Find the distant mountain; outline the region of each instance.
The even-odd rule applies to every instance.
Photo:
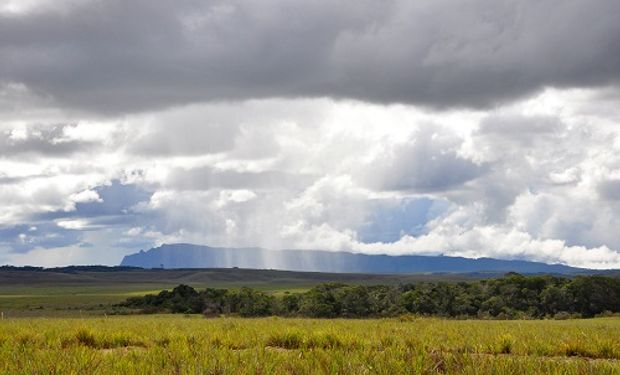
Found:
[[[224,248],[185,244],[164,244],[164,245],[124,257],[120,265],[147,268],[226,268],[275,269],[297,271],[363,273],[446,273],[496,272],[543,273],[567,274],[585,272],[589,270],[554,264],[515,260],[501,260],[489,258],[472,259],[459,257],[406,255],[400,256],[372,255],[314,250],[269,250],[258,248]]]

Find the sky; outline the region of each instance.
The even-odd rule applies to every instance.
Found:
[[[444,0],[228,1],[168,0],[0,0],[0,264],[53,266],[72,264],[119,264],[124,255],[166,243],[184,242],[217,246],[258,246],[273,249],[317,249],[378,254],[410,254],[521,259],[593,268],[620,268],[620,3],[616,0]]]

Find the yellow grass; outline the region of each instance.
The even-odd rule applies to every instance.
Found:
[[[266,318],[256,319],[226,318],[206,319],[196,316],[165,315],[74,319],[46,318],[24,319],[5,319],[0,322],[0,374],[329,374],[402,374],[419,373],[518,374],[541,373],[564,374],[620,374],[620,318],[555,321],[463,321],[408,317],[379,320],[333,320]]]

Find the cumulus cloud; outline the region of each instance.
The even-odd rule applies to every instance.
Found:
[[[420,192],[435,192],[448,190],[452,188],[460,188],[466,183],[484,174],[487,168],[484,163],[479,164],[469,159],[463,157],[458,153],[463,140],[456,136],[451,132],[438,126],[427,125],[414,134],[404,143],[385,149],[383,154],[374,159],[362,172],[365,183],[379,190],[398,190]]]
[[[97,146],[88,140],[83,140],[75,139],[70,136],[70,130],[74,125],[47,125],[38,125],[9,129],[0,134],[0,155],[30,154],[34,153],[47,155],[51,157],[66,154],[72,154],[85,149]]]
[[[529,0],[515,1],[478,0],[461,3],[432,0],[413,3],[401,0],[379,1],[374,0],[298,2],[275,0],[264,3],[243,0],[198,2],[191,0],[154,2],[150,1],[64,1],[36,5],[8,6],[0,15],[0,83],[25,88],[40,100],[50,100],[60,106],[102,113],[122,113],[211,100],[215,101],[278,97],[319,97],[348,98],[381,103],[414,103],[438,107],[462,106],[487,107],[529,94],[545,87],[585,87],[617,85],[620,71],[620,28],[616,18],[620,5],[612,0],[554,2]]]
[[[81,122],[61,132],[65,138],[99,145],[70,153],[50,155],[34,151],[30,159],[22,160],[18,154],[7,154],[2,163],[2,236],[7,259],[19,259],[10,254],[36,254],[46,249],[71,248],[74,254],[93,252],[93,259],[103,259],[99,254],[103,246],[115,249],[106,262],[116,263],[120,254],[167,242],[183,241],[228,246],[261,246],[271,248],[307,248],[396,254],[417,253],[528,259],[592,267],[616,267],[619,243],[614,230],[620,206],[613,196],[618,167],[618,128],[585,102],[595,103],[598,92],[553,91],[491,111],[428,111],[408,106],[389,107],[352,102],[322,100],[272,100],[241,103],[243,115],[231,104],[205,104],[190,108],[185,122],[181,108],[115,120],[91,120],[92,134]],[[178,137],[173,124],[181,122],[186,133],[217,137],[220,130],[205,125],[201,118],[217,120],[233,128],[225,147],[215,150],[208,145],[185,151],[185,136]],[[157,139],[169,141],[169,147],[144,154],[135,148],[157,132]],[[21,140],[33,132],[19,124],[5,125],[6,132]],[[258,133],[257,143],[269,138],[266,149],[252,143]],[[83,160],[98,161],[95,168],[86,167]],[[153,119],[172,126],[155,125]]]

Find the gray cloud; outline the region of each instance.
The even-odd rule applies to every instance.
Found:
[[[383,103],[402,102],[442,107],[461,106],[488,107],[549,86],[578,87],[617,84],[620,76],[620,25],[617,21],[620,4],[616,0],[522,1],[475,0],[456,3],[444,0],[429,0],[420,2],[360,0],[301,2],[274,0],[266,2],[244,1],[147,1],[93,0],[77,4],[65,3],[57,9],[45,7],[22,14],[0,14],[0,84],[23,84],[34,94],[53,100],[59,106],[105,113],[129,112],[202,101],[278,97],[317,97],[351,98]]]
[[[18,252],[26,252],[36,247],[51,248],[65,246],[78,243],[80,242],[80,234],[76,232],[64,230],[51,223],[38,223],[34,225],[0,226],[0,246],[7,246]]]
[[[21,182],[26,180],[28,178],[26,177],[10,177],[2,175],[0,175],[0,185],[9,184],[13,184]]]
[[[209,123],[204,120],[204,123],[165,123],[158,126],[152,126],[149,133],[138,139],[129,149],[136,154],[154,156],[191,155],[202,155],[227,151],[233,148],[236,136],[238,132],[238,127],[226,124],[215,124]],[[173,126],[175,131],[171,133],[166,131],[166,126]]]
[[[81,218],[91,220],[96,220],[102,217],[105,224],[110,225],[113,221],[126,222],[134,219],[131,215],[133,206],[150,199],[152,193],[133,185],[123,185],[119,181],[115,180],[108,185],[99,186],[93,189],[99,198],[99,200],[80,203],[76,203],[75,210],[69,211],[57,211],[41,214],[33,218],[38,221],[48,221],[58,219],[70,219]]]
[[[620,179],[612,179],[610,180],[603,181],[597,186],[598,193],[601,198],[605,200],[612,201],[620,201]]]
[[[0,156],[20,154],[28,154],[52,156],[64,156],[96,146],[94,142],[66,138],[65,129],[74,125],[44,125],[38,126],[34,125],[24,129],[21,131],[11,130],[0,132]]]
[[[372,162],[370,167],[363,169],[361,178],[368,185],[378,190],[407,191],[422,193],[447,191],[453,188],[462,188],[463,184],[480,176],[488,171],[488,165],[479,165],[457,154],[461,140],[445,131],[428,126],[422,129],[413,136],[408,142],[389,149]]]
[[[477,134],[486,136],[495,135],[502,137],[509,137],[511,141],[518,141],[521,143],[531,143],[532,139],[536,137],[550,136],[552,137],[563,130],[563,125],[559,122],[557,118],[549,116],[524,116],[520,114],[500,114],[498,115],[488,116],[481,121]]]
[[[471,189],[462,189],[451,195],[452,199],[464,205],[474,201],[484,202],[485,209],[483,215],[488,222],[496,224],[504,222],[509,209],[520,195],[531,190],[545,189],[547,184],[554,184],[550,179],[550,172],[563,172],[583,160],[582,150],[575,148],[575,144],[580,141],[570,137],[567,125],[556,116],[544,115],[527,115],[511,111],[497,111],[482,118],[478,127],[472,134],[471,142],[473,150],[484,162],[487,174],[482,178],[472,182]]]
[[[166,179],[163,186],[183,190],[235,189],[276,189],[281,188],[297,190],[309,184],[313,181],[311,176],[299,173],[297,174],[278,171],[246,172],[241,172],[229,170],[219,170],[209,167],[201,167],[197,168],[189,169],[176,168],[171,170]]]

